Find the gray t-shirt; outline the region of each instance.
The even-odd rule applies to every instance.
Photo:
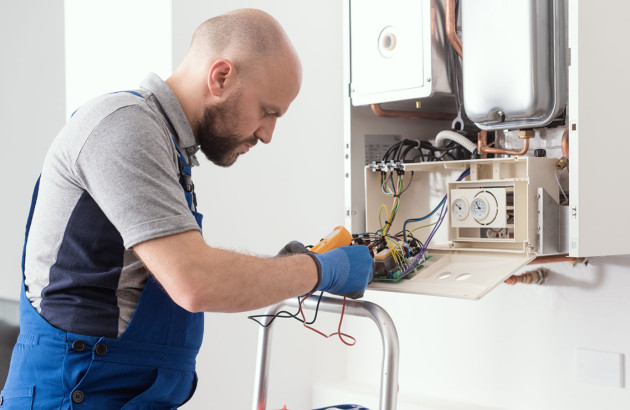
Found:
[[[26,249],[25,282],[28,298],[40,314],[55,327],[75,333],[97,336],[118,337],[126,329],[133,315],[149,273],[131,249],[134,245],[147,240],[192,230],[200,230],[188,206],[179,179],[178,154],[174,144],[175,140],[191,165],[197,164],[194,155],[197,149],[191,128],[174,94],[158,76],[151,74],[134,93],[120,92],[98,97],[78,109],[53,141],[43,165],[37,202]]]

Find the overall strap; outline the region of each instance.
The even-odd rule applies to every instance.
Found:
[[[185,192],[186,199],[189,207],[191,211],[196,212],[197,204],[196,195],[194,191],[194,185],[192,181],[192,169],[182,152],[175,141],[173,136],[171,137],[174,145],[179,155],[178,160],[180,174],[180,178],[179,182]]]
[[[123,93],[123,92],[127,93],[132,94],[139,97],[144,99],[144,96],[137,92],[132,90],[124,90],[122,91],[118,91],[110,93],[110,94]]]
[[[25,231],[25,236],[23,248],[21,267],[22,267],[22,272],[24,275],[25,266],[26,252],[26,248],[29,234],[34,212],[35,207],[37,200],[40,180],[41,178],[41,173],[37,180],[33,190],[32,199],[26,226]]]

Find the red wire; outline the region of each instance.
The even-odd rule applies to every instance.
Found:
[[[341,342],[349,346],[353,346],[356,342],[356,339],[352,336],[341,332],[341,328],[345,310],[346,302],[346,298],[344,295],[343,301],[342,310],[338,327],[338,331],[329,335],[327,335],[317,329],[307,325],[304,313],[302,307],[303,302],[311,296],[313,292],[311,292],[302,299],[299,304],[299,310],[303,320],[303,325],[307,328],[317,333],[326,338],[330,338],[331,336],[338,335]],[[352,340],[352,342],[347,342],[344,337]]]
[[[349,346],[353,346],[356,342],[356,340],[354,337],[347,334],[341,332],[341,328],[345,310],[346,304],[346,298],[344,295],[343,301],[342,310],[338,327],[338,331],[329,335],[329,337],[334,335],[338,335],[340,340],[340,341]],[[345,337],[352,340],[352,342],[351,343],[344,340],[344,336]]]
[[[299,311],[302,317],[303,321],[303,325],[307,328],[325,337],[329,337],[325,335],[325,334],[318,330],[308,325],[302,308],[302,304],[314,293],[312,291],[299,301]]]

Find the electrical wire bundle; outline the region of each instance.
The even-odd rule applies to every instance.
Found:
[[[472,154],[455,141],[449,141],[442,147],[437,147],[428,141],[424,141],[405,139],[392,145],[383,156],[381,160],[382,163],[391,163],[398,164],[414,162],[425,162],[449,160],[462,160],[472,158]],[[409,158],[410,153],[415,155]]]
[[[380,236],[387,246],[396,264],[401,265],[404,261],[404,255],[405,253],[404,246],[408,243],[388,234],[400,206],[400,198],[403,193],[407,191],[413,180],[414,172],[411,171],[409,180],[405,188],[403,179],[404,177],[404,170],[396,170],[396,172],[390,172],[388,177],[386,172],[381,172],[381,191],[386,195],[394,198],[390,213],[386,205],[382,204],[379,209],[379,220],[380,228],[376,234]],[[385,223],[382,223],[381,214],[384,209],[387,216]],[[394,182],[394,174],[397,174],[396,182]]]
[[[378,268],[381,257],[380,253],[387,250],[382,259],[387,261],[391,256],[392,262],[387,262],[389,269],[382,268],[374,272],[377,278],[383,274],[387,275],[392,271],[404,271],[407,267],[407,259],[418,252],[424,245],[411,235],[408,241],[403,231],[391,235],[390,230],[400,206],[402,194],[408,190],[413,180],[414,172],[409,172],[410,178],[405,184],[404,177],[405,173],[404,169],[399,168],[388,171],[381,171],[381,190],[383,194],[392,197],[393,201],[390,210],[384,203],[380,207],[378,213],[380,228],[377,232],[353,235],[353,245],[366,245],[374,257]],[[383,223],[383,212],[387,216]],[[400,151],[402,145],[397,147]],[[394,149],[390,149],[390,154]]]
[[[398,280],[413,271],[421,262],[425,260],[424,256],[430,242],[440,227],[447,213],[447,196],[445,195],[435,208],[425,216],[407,219],[403,224],[403,230],[393,235],[389,233],[390,228],[400,204],[400,195],[408,189],[411,181],[403,189],[402,174],[396,184],[394,180],[393,171],[389,176],[382,175],[381,189],[385,195],[394,196],[394,201],[391,214],[387,212],[387,207],[383,204],[379,209],[379,217],[380,229],[373,233],[365,233],[353,235],[353,243],[366,245],[371,251],[376,261],[379,252],[386,248],[389,250],[397,268],[400,272],[394,279]],[[433,227],[426,239],[423,243],[412,235],[417,229]],[[407,225],[424,221],[437,214],[437,220],[409,230]],[[456,180],[460,181],[470,174],[470,170],[466,169]],[[384,209],[388,216],[384,225],[382,221],[382,213]],[[375,278],[380,279],[376,274]]]
[[[428,236],[422,248],[413,261],[402,274],[402,276],[406,275],[414,269],[423,259],[429,244],[431,240],[441,225],[446,216],[448,208],[447,201],[447,194],[431,213],[421,218],[413,219],[409,219],[405,221],[403,229],[403,234],[406,242],[407,233],[406,228],[407,223],[423,221],[428,218],[439,210],[439,214],[438,221],[434,224],[431,232]],[[457,179],[459,182],[470,174],[470,170],[468,167]]]

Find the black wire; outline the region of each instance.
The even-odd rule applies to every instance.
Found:
[[[421,144],[421,143],[417,141],[412,141],[416,144],[410,145],[408,146],[402,155],[403,156],[399,159],[403,162],[405,162],[408,154],[411,150],[416,149],[422,154],[422,152],[420,148]]]
[[[419,162],[417,161],[419,158],[421,163],[426,155],[419,150],[420,154],[412,158],[411,160],[412,164],[414,162]]]
[[[412,233],[408,233],[407,236],[407,240],[409,245],[412,240],[414,244],[415,242],[415,248],[419,249],[418,250],[423,248],[424,244],[421,241],[414,237]],[[416,255],[411,255],[414,256]]]
[[[390,146],[382,158],[383,163],[384,162],[392,161],[397,162],[404,162],[406,157],[411,150],[416,149],[420,150],[421,142],[414,140],[405,139]]]
[[[293,318],[299,321],[308,325],[314,324],[317,318],[319,308],[321,300],[323,296],[323,290],[319,295],[315,310],[314,316],[312,320],[308,322],[306,322],[298,316],[300,313],[299,307],[297,312],[293,314],[287,311],[280,311],[273,315],[264,314],[258,315],[252,315],[247,318],[256,322],[261,326],[265,328],[271,325],[276,318]],[[271,318],[266,324],[262,323],[258,318]],[[300,297],[298,297],[298,303],[301,303]]]
[[[442,156],[437,157],[439,161],[443,161],[446,160],[442,158],[446,157],[450,157],[453,161],[454,160],[458,159],[449,152],[446,152],[441,155]]]
[[[386,162],[388,159],[390,154],[397,148],[399,144],[402,144],[402,140],[401,142],[396,143],[391,146],[390,147],[386,152],[382,159],[383,162]]]
[[[459,160],[475,158],[477,156],[469,152],[462,147],[457,143],[453,141],[449,141],[444,147],[437,147],[428,141],[422,141],[405,139],[391,145],[381,159],[383,163],[392,161],[398,163],[417,162],[415,161],[425,162],[451,160]],[[417,150],[418,154],[408,161],[407,157],[412,150]]]
[[[400,158],[402,148],[404,145],[408,145],[411,141],[407,139],[406,139],[399,145],[395,159],[396,163],[397,162],[401,161],[401,156]]]
[[[425,141],[425,145],[423,145],[423,148],[430,150],[434,152],[439,152],[450,151],[457,148],[456,142],[450,141],[443,147],[436,147],[434,146],[430,143]]]

